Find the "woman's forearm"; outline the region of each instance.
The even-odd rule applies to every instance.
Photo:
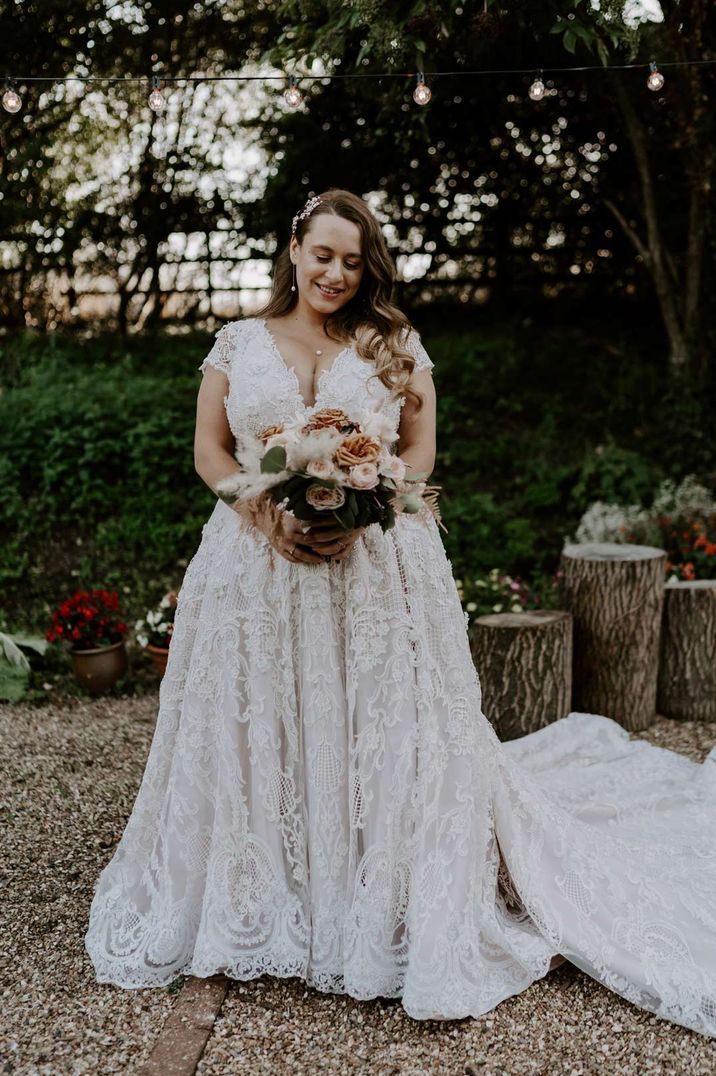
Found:
[[[221,447],[215,447],[212,451],[200,456],[195,456],[195,467],[196,473],[214,493],[220,479],[239,472],[240,470],[235,459],[231,453]]]
[[[217,448],[205,456],[195,458],[195,471],[215,495],[218,480],[241,471],[231,453],[221,448]],[[248,522],[256,522],[256,504],[250,501],[246,501],[241,503],[231,506],[236,513]]]
[[[413,474],[418,473],[422,475],[424,480],[428,479],[434,467],[434,455],[424,448],[417,444],[408,447],[403,451],[399,453],[399,457],[406,465],[406,477],[411,478]]]

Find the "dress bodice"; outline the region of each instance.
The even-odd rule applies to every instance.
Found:
[[[295,371],[286,365],[263,318],[255,317],[229,322],[217,332],[214,346],[198,368],[203,372],[210,365],[225,373],[229,382],[229,392],[224,399],[229,425],[235,437],[248,432],[255,436],[268,425],[299,420],[324,407],[339,407],[349,412],[366,408],[373,409],[380,402],[397,433],[403,398],[391,398],[391,391],[375,375],[375,366],[361,358],[354,345],[349,345],[335,357],[333,365],[319,374],[315,402],[310,406],[305,403]],[[408,334],[405,347],[415,356],[417,368],[432,368],[433,364],[423,346],[415,329]]]

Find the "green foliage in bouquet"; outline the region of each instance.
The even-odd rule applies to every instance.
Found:
[[[393,502],[397,487],[393,479],[382,475],[380,485],[372,489],[361,490],[348,487],[340,487],[332,480],[318,478],[301,471],[269,488],[269,493],[276,504],[284,504],[300,520],[307,522],[330,515],[345,529],[359,528],[378,523],[384,531],[394,527],[396,514]],[[306,499],[310,488],[316,486],[332,489],[343,488],[345,499],[343,504],[332,509],[318,510]],[[267,451],[261,461],[261,471],[265,474],[278,474],[286,469],[286,449],[277,444]],[[407,513],[417,512],[420,506],[417,500],[406,494],[403,510]],[[403,482],[421,482],[421,476],[412,475]]]

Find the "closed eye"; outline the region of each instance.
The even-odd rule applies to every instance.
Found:
[[[330,261],[330,258],[316,255],[317,260],[324,262]],[[347,265],[346,267],[351,270],[359,268],[359,265]]]

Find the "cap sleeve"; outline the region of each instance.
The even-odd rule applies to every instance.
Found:
[[[404,347],[414,356],[416,361],[415,366],[416,369],[425,369],[429,370],[433,369],[434,365],[423,345],[421,341],[420,335],[416,329],[411,328],[406,338]]]
[[[201,364],[197,369],[203,374],[209,365],[228,375],[231,368],[231,361],[236,348],[239,323],[231,322],[221,327],[215,335],[215,341],[210,351]]]

